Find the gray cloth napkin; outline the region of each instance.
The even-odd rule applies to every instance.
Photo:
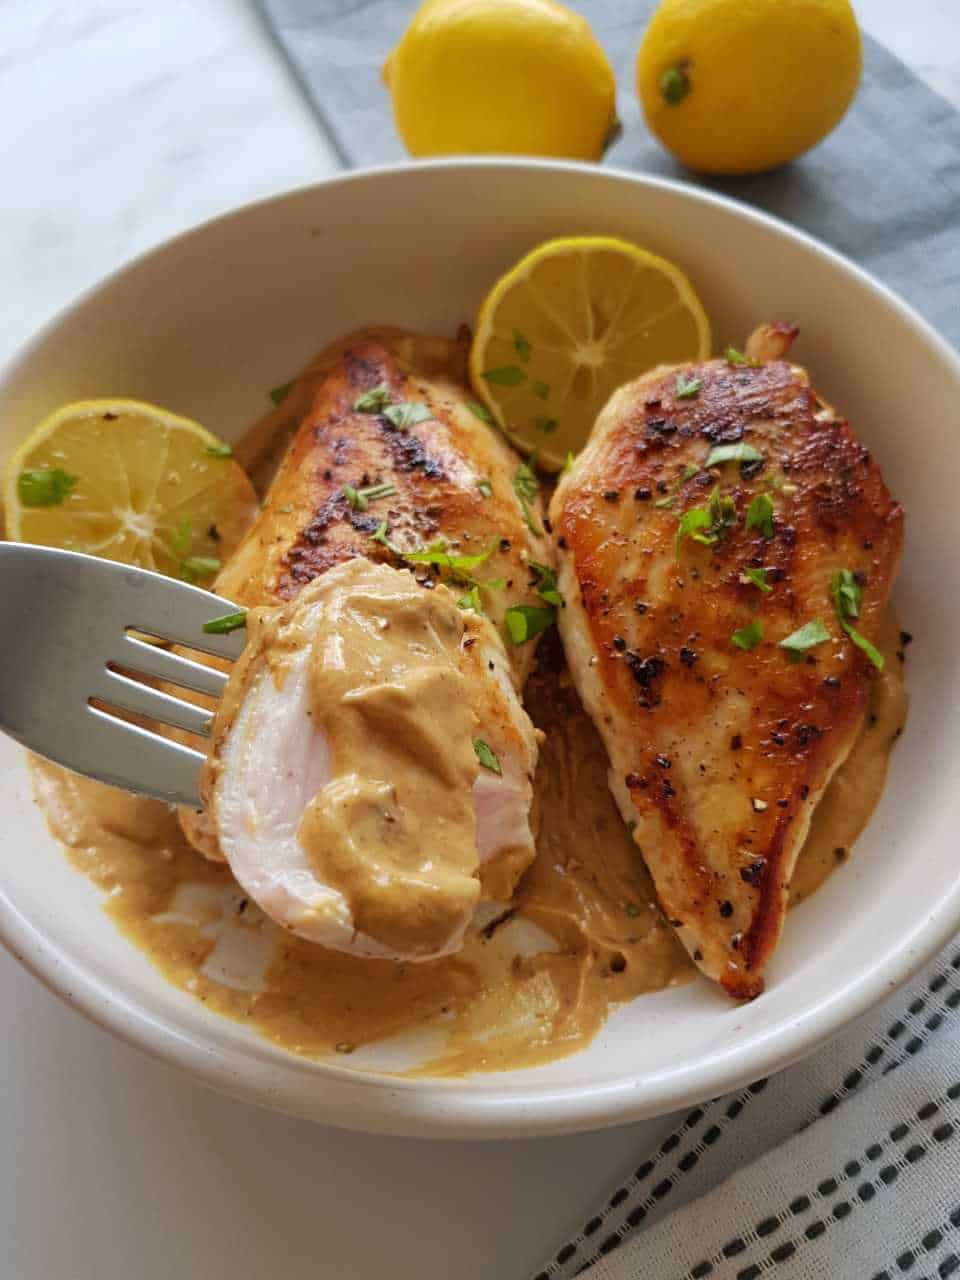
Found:
[[[573,6],[587,17],[613,65],[619,86],[618,109],[625,131],[605,159],[610,165],[697,182],[757,206],[806,230],[862,264],[909,301],[953,342],[960,344],[960,115],[877,43],[866,37],[864,80],[851,110],[839,128],[811,154],[775,173],[740,179],[700,179],[678,165],[654,140],[643,123],[634,87],[634,62],[645,23],[656,6],[653,0],[579,0]],[[381,66],[417,7],[413,0],[259,0],[268,24],[346,166],[364,166],[404,160],[405,153],[393,125],[389,97],[380,77]]]
[[[960,939],[956,939],[919,979],[801,1065],[677,1116],[675,1128],[656,1151],[645,1152],[570,1233],[556,1242],[535,1280],[567,1280],[589,1268],[591,1280],[755,1280],[775,1276],[780,1280],[890,1280],[895,1276],[960,1276]],[[758,206],[812,233],[859,262],[912,303],[950,340],[960,345],[960,116],[878,44],[866,39],[864,80],[852,110],[835,133],[811,154],[773,174],[726,180],[698,178],[679,167],[646,133],[633,88],[633,60],[653,0],[585,0],[574,5],[589,18],[616,69],[624,133],[606,163],[696,182]],[[404,0],[259,0],[268,24],[347,166],[403,160],[379,69],[416,7]]]
[[[917,979],[800,1064],[676,1116],[672,1130],[655,1150],[647,1151],[615,1181],[567,1236],[554,1244],[535,1280],[570,1280],[586,1270],[590,1280],[774,1280],[887,1280],[903,1274],[960,1278],[960,939],[956,939]]]

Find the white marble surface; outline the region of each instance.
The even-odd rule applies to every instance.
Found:
[[[665,1127],[666,1121],[574,1138],[507,1144],[426,1144],[350,1135],[294,1122],[213,1095],[111,1039],[64,1008],[5,956],[0,957],[0,1001],[7,1014],[0,1056],[0,1275],[5,1280],[241,1280],[264,1275],[376,1277],[524,1279],[552,1242]],[[335,170],[334,158],[250,4],[237,0],[4,0],[0,10],[0,173],[4,174],[0,259],[0,360],[67,301],[123,261],[186,227],[248,200],[321,178]],[[960,8],[955,0],[859,0],[860,20],[940,92],[960,106]]]

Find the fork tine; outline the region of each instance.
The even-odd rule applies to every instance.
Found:
[[[241,653],[246,641],[246,633],[244,627],[225,634],[208,634],[203,631],[203,625],[213,619],[239,610],[237,605],[200,588],[138,569],[124,571],[112,602],[125,627],[160,637],[212,655],[235,660]]]
[[[199,802],[198,779],[205,755],[88,703],[90,698],[204,735],[210,729],[208,711],[107,669],[108,661],[122,672],[143,667],[147,659],[168,664],[163,672],[145,668],[159,678],[204,685],[197,691],[219,695],[221,678],[212,669],[201,678],[192,667],[169,670],[170,662],[188,661],[146,645],[147,654],[124,635],[131,628],[226,659],[237,659],[246,643],[245,629],[210,636],[202,631],[204,622],[237,611],[237,605],[202,589],[143,570],[68,551],[27,544],[0,542],[0,597],[3,601],[4,655],[0,667],[0,730],[38,753],[73,770],[126,789],[196,806]]]
[[[202,736],[208,735],[213,712],[141,683],[119,672],[103,669],[99,688],[91,688],[90,695],[114,706]]]
[[[127,634],[123,637],[122,646],[116,659],[116,665],[216,698],[221,697],[228,678],[227,674],[216,668],[207,666]]]
[[[86,722],[86,737],[95,747],[86,764],[85,772],[101,781],[132,791],[148,794],[174,804],[184,804],[195,808],[200,806],[198,784],[200,768],[205,758],[202,753],[129,722],[120,720],[99,708],[88,706],[83,711],[93,719]]]

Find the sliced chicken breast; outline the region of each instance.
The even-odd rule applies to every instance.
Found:
[[[551,551],[533,478],[471,400],[463,380],[463,344],[372,328],[334,343],[287,393],[301,420],[278,467],[257,522],[216,580],[217,592],[251,608],[275,606],[251,628],[262,640],[249,646],[221,715],[207,783],[208,810],[180,814],[187,837],[209,858],[226,858],[238,879],[274,920],[325,945],[371,955],[423,960],[456,949],[477,901],[506,902],[535,852],[527,821],[537,741],[517,694],[533,658],[534,642],[503,649],[504,615],[513,604],[542,605],[529,564],[549,561]],[[421,932],[417,941],[382,924],[367,929],[351,893],[333,887],[298,837],[305,810],[336,778],[328,737],[305,714],[312,636],[323,622],[330,592],[319,585],[328,574],[353,563],[387,573],[413,586],[424,614],[453,612],[463,632],[459,674],[471,670],[473,691],[462,708],[454,697],[436,706],[436,739],[467,743],[470,780],[450,784],[475,800],[475,837],[443,894],[436,888],[445,845],[440,825],[420,853],[435,869],[421,874]],[[261,637],[274,631],[299,638],[300,651],[284,659],[289,670],[277,684]],[[479,741],[507,738],[502,751],[491,745],[500,773],[484,767],[457,726],[465,715],[481,724]],[[369,726],[370,760],[389,747],[394,727],[384,714]],[[241,460],[254,467],[273,448],[267,433],[240,452]],[[380,877],[389,888],[405,876],[396,867]],[[375,673],[370,671],[367,703],[390,699],[373,693]]]
[[[535,856],[529,820],[537,747],[534,731],[515,694],[504,648],[488,620],[457,608],[454,596],[442,586],[426,594],[410,573],[359,559],[334,567],[286,607],[256,610],[249,619],[250,639],[219,710],[202,790],[223,851],[239,883],[274,921],[326,947],[374,957],[418,962],[457,951],[481,897],[510,899],[516,878]]]
[[[845,421],[816,396],[804,371],[782,360],[793,331],[769,325],[752,337],[746,358],[657,370],[617,391],[600,416],[589,444],[553,495],[551,516],[558,545],[560,586],[567,603],[559,622],[572,676],[610,754],[610,785],[654,880],[662,909],[700,969],[737,997],[756,996],[783,925],[791,874],[819,797],[854,741],[867,704],[871,649],[892,584],[902,542],[902,513],[883,483],[879,467]]]

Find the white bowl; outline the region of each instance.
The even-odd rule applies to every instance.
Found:
[[[171,987],[116,931],[89,882],[69,866],[32,802],[19,748],[0,738],[0,936],[9,949],[48,986],[102,1025],[218,1089],[289,1112],[350,1127],[405,1134],[483,1137],[556,1133],[605,1126],[666,1112],[750,1082],[799,1058],[906,979],[960,927],[960,864],[957,823],[960,788],[960,586],[957,407],[960,403],[960,360],[910,309],[848,262],[801,234],[732,202],[670,182],[574,165],[482,160],[407,166],[350,176],[241,209],[178,238],[119,272],[68,309],[20,353],[0,377],[0,457],[56,404],[84,397],[131,395],[168,406],[231,438],[263,409],[265,390],[287,379],[324,343],[355,326],[378,321],[448,334],[471,317],[496,275],[537,242],[562,233],[612,233],[637,241],[677,261],[689,273],[713,320],[717,344],[739,343],[758,321],[784,318],[801,326],[795,355],[879,458],[890,487],[906,508],[906,550],[896,595],[902,617],[916,636],[909,669],[910,719],[894,757],[885,795],[854,855],[813,898],[791,914],[762,998],[736,1006],[703,981],[639,999],[616,1013],[586,1051],[543,1067],[461,1080],[406,1080],[293,1057]]]

